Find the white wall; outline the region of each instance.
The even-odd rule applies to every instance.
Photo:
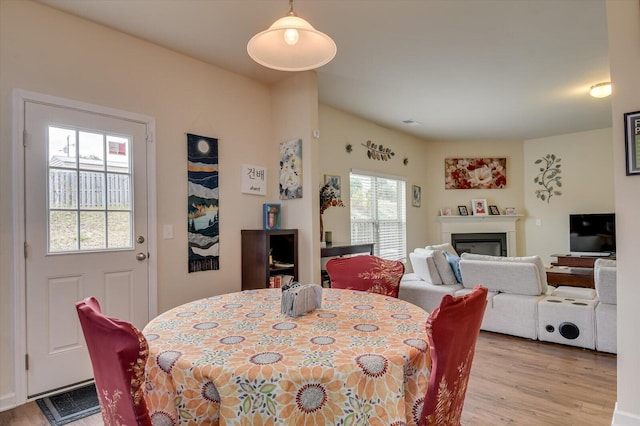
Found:
[[[323,215],[324,231],[331,231],[334,242],[350,242],[349,175],[351,169],[363,170],[406,178],[407,202],[406,212],[407,224],[407,253],[418,247],[423,247],[432,241],[428,234],[426,225],[433,211],[430,201],[425,194],[429,184],[425,164],[427,148],[425,141],[409,135],[382,127],[326,105],[320,105],[319,118],[321,134],[320,145],[320,169],[322,174],[319,178],[324,184],[324,174],[341,176],[342,190],[341,194],[345,207],[330,207]],[[366,148],[361,145],[369,140],[376,144],[391,148],[395,155],[388,161],[373,160],[368,158]],[[421,207],[412,207],[411,188],[413,184],[422,188],[422,200]],[[353,149],[351,153],[346,152],[346,144],[351,144]],[[403,158],[408,158],[408,165],[403,164]],[[408,262],[407,271],[412,270]]]
[[[0,1],[0,97],[1,101],[0,142],[0,410],[15,402],[13,377],[14,371],[13,298],[12,216],[11,111],[12,89],[18,88],[139,113],[156,118],[157,186],[158,230],[154,230],[158,240],[158,279],[159,311],[202,297],[241,290],[240,229],[262,227],[262,203],[277,198],[278,161],[275,152],[281,134],[275,135],[272,123],[272,92],[267,86],[124,34],[31,1]],[[187,209],[186,132],[218,138],[220,159],[220,234],[221,247],[220,270],[187,274]],[[270,186],[268,198],[240,193],[241,167],[243,163],[267,166]],[[174,239],[164,240],[160,231],[165,223],[174,225]],[[297,129],[295,136],[309,137]],[[298,99],[311,96],[298,94]]]
[[[530,255],[536,254],[542,257],[544,263],[549,264],[556,259],[551,254],[569,254],[569,213],[614,213],[613,150],[612,129],[597,130],[524,141],[524,198],[527,215],[525,219],[525,252]],[[548,154],[553,154],[561,159],[561,177],[562,186],[558,188],[562,195],[552,197],[549,202],[540,200],[534,192],[542,187],[534,183],[534,178],[538,175],[540,166],[534,162]],[[538,219],[540,224],[535,224]]]
[[[607,11],[611,75],[613,84],[612,109],[615,196],[617,227],[617,261],[618,367],[618,398],[613,421],[614,425],[625,426],[640,425],[640,330],[638,326],[640,322],[640,265],[639,259],[640,223],[637,216],[640,211],[640,176],[625,176],[625,164],[623,114],[627,112],[640,111],[640,27],[640,2],[636,0],[607,0]]]

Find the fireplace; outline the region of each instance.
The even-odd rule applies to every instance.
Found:
[[[480,254],[496,256],[508,256],[507,243],[507,233],[451,233],[451,243],[455,250],[460,254],[467,252],[476,254]]]

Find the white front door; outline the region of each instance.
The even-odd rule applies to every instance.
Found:
[[[91,379],[93,374],[75,307],[76,302],[88,296],[96,296],[105,314],[127,320],[142,328],[149,320],[149,280],[147,239],[146,124],[113,116],[56,105],[26,101],[25,106],[25,244],[27,376],[27,395],[31,397]]]

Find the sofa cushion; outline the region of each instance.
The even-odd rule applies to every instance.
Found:
[[[451,267],[451,268],[458,283],[462,283],[462,278],[459,264],[460,260],[460,257],[456,256],[453,255],[446,251],[443,251],[444,254]]]
[[[541,294],[547,293],[548,287],[545,268],[540,257],[538,256],[517,257],[509,256],[505,257],[501,256],[494,256],[477,254],[467,253],[463,253],[460,259],[507,262],[518,263],[533,263],[536,267],[538,277],[541,287]]]
[[[443,250],[432,250],[433,257],[436,268],[440,276],[442,283],[446,285],[459,284],[454,274],[451,266],[446,258]]]
[[[434,245],[430,245],[425,247],[426,250],[441,250],[446,251],[455,256],[459,256],[458,254],[450,243],[442,243],[444,244]]]
[[[433,252],[422,249],[409,253],[409,256],[414,274],[427,283],[435,285],[441,285],[442,281],[436,267],[433,257]]]
[[[577,287],[569,286],[558,286],[551,294],[552,296],[577,299],[594,300],[596,297],[596,292],[594,289]]]
[[[601,303],[610,304],[617,304],[616,273],[616,261],[609,259],[602,259],[600,258],[595,260],[594,269],[594,275],[595,289],[599,297]]]

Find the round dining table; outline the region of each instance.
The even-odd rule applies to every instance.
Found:
[[[428,312],[403,300],[374,293],[324,288],[321,307],[299,317],[289,317],[280,313],[281,289],[250,290],[210,297],[181,305],[154,318],[143,330],[149,349],[145,378],[145,397],[154,425],[415,425],[422,409],[431,366],[425,328]]]

